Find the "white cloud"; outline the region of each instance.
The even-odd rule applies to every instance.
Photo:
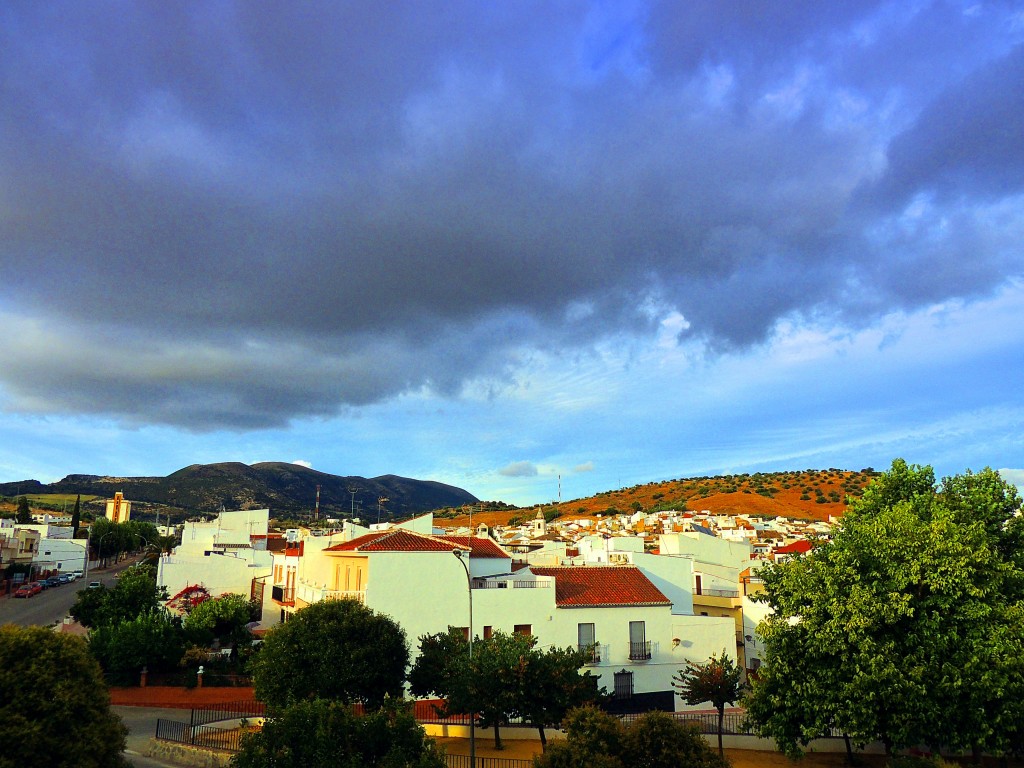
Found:
[[[314,468],[311,462],[306,460],[297,459],[290,462],[293,464],[305,467],[310,469]]]
[[[506,477],[532,477],[538,475],[538,469],[534,463],[527,461],[518,461],[507,465],[498,471],[499,474]]]

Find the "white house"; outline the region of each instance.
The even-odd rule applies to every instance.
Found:
[[[694,617],[688,596],[691,562],[685,558],[660,558],[640,552],[623,552],[642,564],[532,566],[513,571],[512,556],[489,537],[428,535],[399,527],[359,536],[323,546],[309,535],[292,552],[276,555],[273,593],[275,607],[286,616],[312,603],[332,599],[353,599],[395,619],[405,631],[414,658],[420,636],[444,631],[451,625],[485,638],[495,631],[533,633],[541,647],[581,646],[596,649],[590,669],[616,697],[616,705],[624,711],[653,708],[674,709],[680,705],[669,680],[689,659],[702,661],[735,641],[732,620],[715,617]],[[294,592],[288,592],[289,567],[294,567]]]
[[[181,542],[171,554],[162,554],[158,566],[158,585],[165,586],[172,598],[188,586],[201,585],[214,595],[230,592],[253,596],[255,582],[268,579],[272,572],[273,555],[266,547],[269,517],[269,509],[222,512],[213,521],[184,523]]]

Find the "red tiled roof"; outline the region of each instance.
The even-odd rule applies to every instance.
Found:
[[[339,552],[344,551],[367,552],[400,551],[416,552],[435,551],[453,551],[457,549],[467,549],[467,547],[455,541],[445,541],[437,537],[420,534],[400,528],[383,531],[373,532],[349,541],[325,548],[324,552]]]
[[[812,543],[808,540],[799,540],[785,546],[779,547],[774,550],[775,554],[801,554],[809,552],[812,548]]]
[[[557,567],[532,567],[530,571],[539,576],[550,576],[555,578],[555,588],[556,606],[564,607],[643,606],[671,605],[671,601],[635,566],[561,566]]]
[[[470,556],[484,558],[509,558],[512,556],[507,553],[495,542],[490,538],[471,537],[449,536],[448,535],[437,537],[447,541],[451,541],[470,548]]]

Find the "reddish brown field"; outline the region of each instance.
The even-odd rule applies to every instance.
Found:
[[[849,471],[830,469],[672,480],[609,491],[587,498],[529,508],[474,511],[471,522],[491,525],[506,524],[512,518],[531,519],[538,509],[556,510],[568,518],[590,517],[642,510],[683,508],[698,512],[704,510],[719,514],[746,514],[774,517],[780,516],[824,521],[844,513],[848,496],[859,496],[874,476],[871,471]],[[438,525],[467,525],[470,519],[468,513],[450,517],[438,514]]]

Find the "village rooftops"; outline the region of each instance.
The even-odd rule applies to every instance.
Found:
[[[612,566],[584,566],[530,567],[531,572],[538,576],[553,577],[556,585],[555,596],[557,606],[562,608],[583,607],[648,606],[671,606],[672,602],[635,566],[616,565]]]

